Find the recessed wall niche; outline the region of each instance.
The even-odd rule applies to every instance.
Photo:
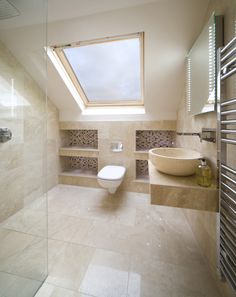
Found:
[[[175,142],[175,135],[176,135],[175,131],[150,130],[136,130],[136,151],[146,151],[156,147],[173,147]]]
[[[88,173],[87,169],[83,165],[76,167],[79,169],[69,167],[69,160],[65,157],[89,157],[98,159],[98,170],[110,164],[124,165],[127,169],[124,181],[121,186],[121,189],[127,191],[149,193],[149,182],[147,170],[148,151],[149,147],[155,146],[162,146],[166,145],[162,137],[159,142],[152,144],[148,147],[138,144],[138,151],[136,151],[136,135],[141,136],[139,131],[160,131],[165,134],[172,134],[168,131],[173,131],[171,140],[166,144],[170,146],[174,144],[171,141],[175,139],[176,124],[175,121],[83,121],[73,122],[60,122],[60,132],[61,140],[59,152],[61,163],[59,178],[60,183],[65,184],[72,184],[72,185],[100,187],[97,182],[97,175]],[[92,145],[86,141],[78,142],[78,135],[83,131],[92,131],[96,137],[92,143],[97,143]],[[112,142],[119,140],[124,144],[124,150],[120,153],[111,153],[110,147]],[[74,135],[77,139],[75,141],[67,141]],[[146,144],[146,139],[144,139],[144,144]],[[84,168],[83,172],[80,168]],[[68,171],[66,168],[68,165]]]
[[[72,157],[61,157],[62,161],[62,165],[64,173],[65,172],[69,172],[80,175],[97,175],[98,169],[98,160],[97,158],[89,157],[74,156]]]
[[[136,179],[139,180],[148,180],[149,178],[148,161],[149,160],[136,160]]]
[[[80,129],[76,130],[66,130],[62,131],[62,145],[66,147],[75,147],[84,148],[97,149],[98,147],[98,131],[96,130],[89,130],[85,129],[81,130]]]

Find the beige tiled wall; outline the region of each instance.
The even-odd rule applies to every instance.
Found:
[[[140,159],[137,153],[135,155],[136,143],[135,138],[136,134],[136,130],[170,130],[175,131],[176,127],[176,121],[163,121],[137,122],[133,121],[119,122],[115,121],[97,122],[87,122],[61,122],[60,125],[61,129],[98,129],[98,148],[99,152],[98,157],[98,170],[107,165],[121,165],[125,166],[127,171],[121,189],[129,191],[143,192],[147,192],[149,187],[148,183],[143,183],[136,181],[136,159]],[[110,144],[114,141],[121,141],[124,147],[123,151],[119,153],[115,153],[110,150]],[[147,160],[148,156],[146,153],[145,157]]]
[[[47,100],[47,189],[50,189],[58,183],[59,161],[58,151],[60,138],[59,133],[59,115],[58,110],[54,104],[49,100]]]
[[[13,133],[13,137],[11,141],[0,145],[0,207],[1,211],[0,216],[0,222],[13,214],[24,206],[28,202],[40,197],[46,190],[57,184],[58,176],[58,143],[59,135],[58,112],[55,106],[48,100],[46,100],[45,94],[1,42],[0,44],[0,82],[1,92],[0,113],[0,126],[7,127],[11,129]],[[13,99],[10,94],[16,98],[14,105],[11,105]],[[1,102],[5,104],[10,104],[10,106],[3,106]],[[14,94],[11,92],[13,88],[14,83]]]
[[[217,248],[216,250],[217,242],[217,215],[211,212],[190,210],[183,210],[192,228],[194,234],[205,257],[211,269],[213,275],[219,285],[219,289],[224,297],[235,296],[228,284],[220,281],[217,274]],[[209,128],[215,128],[217,123],[216,116],[214,112],[193,117],[187,114],[185,99],[184,97],[178,109],[177,131],[182,132],[200,132],[202,127]],[[224,15],[224,33],[225,43],[229,41],[235,34],[236,24],[236,0],[210,0],[208,11],[206,17],[207,21],[214,10],[218,14]],[[200,143],[198,138],[195,136],[177,136],[177,146],[192,148],[201,152],[208,160],[216,177],[217,169],[217,148],[215,144],[204,142]]]
[[[216,113],[214,112],[209,113],[196,116],[192,116],[188,114],[186,107],[186,102],[184,97],[180,104],[178,112],[177,128],[177,132],[197,132],[197,133],[201,132],[202,128],[217,128],[217,122]],[[177,134],[176,141],[176,145],[180,147],[186,147],[201,152],[202,156],[206,158],[208,162],[212,169],[213,173],[216,178],[217,174],[217,147],[216,143],[213,143],[204,141],[200,142],[200,138],[197,136],[178,136]]]

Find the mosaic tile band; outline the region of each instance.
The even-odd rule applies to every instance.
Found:
[[[136,149],[137,151],[142,150],[148,150],[157,147],[172,147],[174,146],[176,133],[175,131],[171,131],[151,130],[136,130]]]
[[[71,168],[76,169],[91,170],[95,172],[99,171],[98,170],[98,162],[97,158],[85,157],[69,157],[69,163]]]
[[[96,130],[70,130],[68,131],[69,137],[69,146],[75,146],[87,148],[92,148],[97,149],[98,147],[98,131]]]
[[[148,164],[148,160],[136,160],[136,178],[145,177],[149,176]]]

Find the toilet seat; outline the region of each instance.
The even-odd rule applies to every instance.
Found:
[[[113,180],[113,181],[122,179],[124,175],[126,170],[125,167],[121,166],[112,165],[108,165],[108,166],[103,167],[99,172],[97,176],[99,179],[106,180]]]

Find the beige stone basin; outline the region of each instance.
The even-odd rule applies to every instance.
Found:
[[[149,159],[158,171],[171,175],[180,176],[187,176],[195,174],[196,168],[200,161],[198,159],[202,157],[200,153],[196,151],[182,148],[155,148],[150,150],[149,151]]]

